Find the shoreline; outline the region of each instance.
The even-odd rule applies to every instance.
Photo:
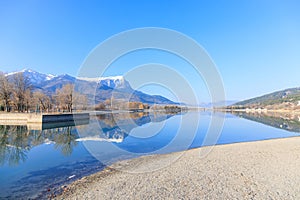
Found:
[[[207,146],[174,153],[145,156],[128,160],[119,161],[99,172],[82,178],[62,188],[64,192],[55,198],[58,199],[79,199],[83,198],[88,199],[96,198],[109,199],[121,199],[125,197],[128,199],[153,198],[151,199],[180,198],[244,198],[249,199],[253,198],[294,199],[300,198],[300,188],[298,188],[300,181],[298,174],[298,169],[300,165],[300,137],[295,136],[290,138],[283,138],[258,141],[216,145],[208,155],[202,158],[199,157],[199,152],[211,147]],[[128,173],[124,171],[133,169],[137,171],[142,169],[148,169],[154,166],[167,162],[182,153],[176,161],[171,163],[169,166],[153,172],[137,173]]]
[[[43,127],[46,123],[50,128],[49,124],[54,123],[61,123],[72,122],[77,121],[79,124],[81,120],[88,120],[92,117],[99,116],[97,115],[112,114],[135,113],[134,111],[128,110],[104,110],[102,111],[88,111],[84,112],[64,113],[14,113],[0,112],[0,125],[14,125],[19,126],[17,125],[27,126],[31,129],[35,129],[39,130],[43,129]],[[288,114],[294,116],[298,116],[300,122],[300,111],[296,110],[273,110],[261,111],[253,110],[249,111],[245,109],[203,109],[199,108],[198,110],[189,109],[188,112],[215,112],[230,113],[232,114],[237,113],[260,114],[272,115],[277,114]],[[144,110],[138,112],[159,112],[159,110]]]

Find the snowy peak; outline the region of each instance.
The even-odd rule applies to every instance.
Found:
[[[116,82],[120,81],[124,81],[124,77],[122,76],[110,76],[108,77],[100,77],[96,78],[82,77],[77,77],[77,79],[91,82],[96,82],[98,83],[102,81],[106,81],[111,80],[115,82],[118,81]]]
[[[91,78],[83,77],[79,77],[76,79],[91,82],[95,82],[101,85],[107,86],[111,88],[125,88],[130,86],[128,82],[127,82],[123,76],[111,76],[107,77]]]
[[[100,78],[98,83],[101,85],[105,85],[112,88],[125,88],[127,86],[127,82],[125,81],[124,77],[120,76],[115,76],[117,77],[104,77]]]
[[[15,74],[19,73],[23,73],[25,76],[29,78],[32,84],[39,84],[45,81],[50,80],[56,77],[57,76],[55,76],[51,74],[46,74],[40,73],[36,71],[29,69],[22,69],[24,70],[9,73],[5,74],[7,77],[12,76]]]
[[[80,77],[76,77],[76,78],[67,74],[60,75],[56,76],[51,74],[43,74],[31,69],[22,69],[24,70],[7,73],[4,75],[8,76],[8,77],[18,73],[22,73],[27,77],[29,78],[32,84],[36,86],[40,86],[45,84],[49,82],[60,82],[64,83],[69,82],[74,82],[77,80],[90,82],[97,83],[97,84],[102,86],[106,86],[110,88],[131,88],[129,83],[127,82],[123,76],[116,76],[102,77],[96,78]]]

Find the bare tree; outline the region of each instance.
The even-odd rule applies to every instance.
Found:
[[[35,106],[37,106],[36,110],[37,109],[38,111],[39,107],[42,111],[48,111],[50,110],[52,105],[51,98],[45,94],[39,91],[37,91],[33,93],[33,102]]]
[[[0,73],[0,102],[1,100],[5,111],[7,112],[10,111],[10,107],[12,92],[12,86],[9,82],[6,76],[2,73]]]
[[[24,103],[25,109],[27,112],[28,114],[30,107],[31,107],[33,102],[32,99],[32,91],[29,89],[28,88],[25,92],[24,97]]]
[[[26,108],[26,104],[27,100],[29,103],[29,100],[25,98],[30,98],[30,95],[26,95],[26,93],[31,93],[32,88],[30,82],[29,78],[23,75],[25,74],[21,73],[18,73],[14,75],[13,80],[13,98],[15,106],[19,113],[20,112],[24,112],[25,109],[28,110],[28,108]]]
[[[57,89],[56,92],[56,100],[58,105],[61,109],[66,110],[69,112],[72,112],[73,105],[74,85],[70,84],[66,84],[68,85],[64,85],[61,89]]]
[[[78,109],[82,110],[86,110],[87,109],[88,101],[87,97],[84,95],[77,92],[74,92],[74,96],[73,100],[75,108],[78,110]]]

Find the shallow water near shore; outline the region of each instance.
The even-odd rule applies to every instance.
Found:
[[[58,188],[79,178],[101,170],[106,166],[116,161],[150,154],[167,153],[189,149],[203,146],[212,119],[216,118],[225,117],[222,133],[215,133],[216,144],[223,144],[261,140],[286,137],[299,136],[300,119],[294,116],[278,116],[274,115],[237,113],[233,114],[204,112],[189,112],[187,113],[136,113],[108,114],[92,117],[90,121],[71,126],[67,124],[61,127],[53,126],[43,130],[34,130],[24,126],[8,126],[0,125],[0,198],[21,199],[46,197],[58,191]],[[213,139],[210,143],[206,141],[205,145],[214,145]]]

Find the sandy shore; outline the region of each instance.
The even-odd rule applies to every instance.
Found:
[[[130,173],[115,169],[120,168],[130,170],[135,169],[139,172],[167,162],[181,153],[175,153],[164,155],[147,156],[114,164],[112,168],[108,168],[103,171],[81,179],[66,187],[64,193],[57,199],[300,199],[300,137],[291,138],[216,146],[204,159],[199,157],[200,148],[187,151],[175,162],[171,162],[169,166],[157,171],[142,173]]]

